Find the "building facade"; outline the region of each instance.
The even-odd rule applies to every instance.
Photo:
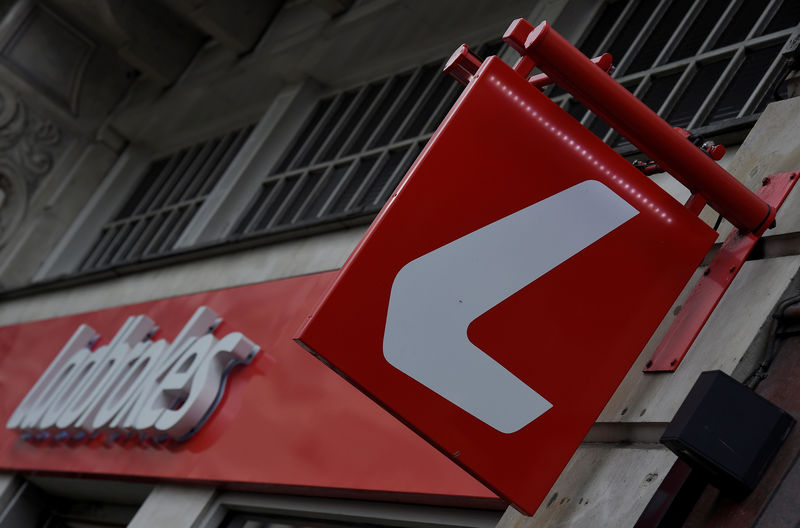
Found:
[[[800,108],[795,81],[800,4],[792,1],[640,0],[516,0],[507,2],[382,0],[194,1],[181,0],[50,2],[10,0],[0,4],[0,363],[12,365],[25,335],[55,356],[80,323],[94,324],[109,339],[128,315],[149,315],[172,340],[195,309],[213,302],[230,308],[231,325],[219,333],[250,330],[234,326],[259,310],[258,294],[272,303],[264,312],[289,328],[314,306],[313,287],[296,307],[276,288],[335,275],[460,94],[461,86],[440,72],[445,59],[464,41],[481,57],[496,55],[512,65],[517,56],[499,40],[512,19],[546,20],[589,57],[608,51],[614,58],[613,77],[671,124],[729,147],[721,165],[752,190],[773,173],[800,169]],[[798,431],[792,432],[757,490],[744,501],[730,501],[710,487],[695,489],[682,464],[658,440],[701,371],[719,369],[746,383],[797,417],[799,411],[794,383],[800,367],[787,353],[795,344],[769,321],[795,295],[800,217],[793,194],[705,326],[682,366],[673,374],[645,375],[641,370],[704,268],[699,270],[638,359],[535,515],[523,516],[398,423],[356,390],[341,384],[304,402],[301,415],[312,422],[353,401],[365,422],[346,417],[340,430],[307,424],[295,426],[318,443],[347,446],[349,433],[360,437],[336,467],[289,482],[212,473],[213,465],[248,465],[200,458],[175,469],[159,469],[165,450],[142,465],[128,447],[93,452],[99,465],[72,461],[81,447],[27,439],[6,428],[6,466],[0,478],[0,526],[636,526],[734,526],[793,526],[797,523]],[[544,92],[582,124],[627,158],[642,158],[637,149],[558,86]],[[276,346],[258,332],[259,362],[272,352],[276,365],[287,366],[292,353],[313,359],[290,340],[291,329],[268,328],[288,341]],[[691,193],[665,173],[651,177],[678,200],[686,201]],[[0,387],[16,401],[3,402],[5,424],[18,404],[18,388],[7,374]],[[708,207],[700,216],[725,238],[732,227]],[[371,438],[408,452],[392,462]],[[339,378],[321,368],[305,377],[323,385]],[[252,364],[231,375],[231,394],[241,386]],[[287,386],[301,383],[303,372],[287,372]],[[283,455],[275,451],[260,463],[278,464]],[[29,385],[48,367],[44,359]],[[241,394],[220,402],[223,410]],[[36,467],[38,452],[49,461]]]

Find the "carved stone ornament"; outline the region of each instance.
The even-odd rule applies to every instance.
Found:
[[[24,182],[9,164],[0,161],[0,248],[6,243],[19,225],[24,217],[27,203],[27,196],[26,187]]]
[[[28,200],[44,177],[51,171],[56,156],[60,150],[61,132],[56,125],[32,112],[8,87],[0,85],[0,246],[5,244],[24,218]]]

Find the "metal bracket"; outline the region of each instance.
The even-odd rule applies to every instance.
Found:
[[[738,229],[734,229],[724,242],[688,298],[644,369],[645,373],[662,372],[674,372],[685,356],[692,344],[731,283],[760,237],[762,233],[743,233]],[[800,171],[774,174],[762,180],[763,185],[757,195],[774,209],[778,210],[800,177]]]

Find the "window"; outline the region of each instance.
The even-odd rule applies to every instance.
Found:
[[[368,222],[381,208],[458,97],[461,87],[440,72],[443,58],[409,71],[300,103],[305,120],[295,116],[288,122],[298,134],[259,148],[272,149],[260,168],[243,161],[217,185],[250,133],[252,126],[196,145],[150,163],[141,180],[109,221],[99,217],[83,248],[66,257],[67,249],[53,257],[40,276],[98,271],[141,262],[176,253],[201,246],[235,244],[245,246]],[[748,129],[771,99],[784,73],[779,51],[800,21],[800,2],[793,0],[610,0],[599,5],[576,44],[589,57],[608,51],[614,55],[615,78],[667,121],[698,134],[713,135]],[[625,155],[635,151],[634,147],[558,86],[548,87],[546,93],[589,129]],[[475,49],[481,57],[500,53],[500,41]]]
[[[591,57],[609,51],[614,58],[616,79],[672,125],[704,134],[714,134],[749,125],[772,99],[774,89],[782,74],[779,52],[794,28],[800,21],[800,3],[795,0],[660,0],[620,0],[608,2],[601,8],[592,25],[579,42],[579,50]],[[576,101],[557,88],[551,88],[549,95],[596,134],[622,151],[632,149],[631,145]]]
[[[258,191],[235,225],[233,234],[237,236],[266,234],[320,224],[367,218],[378,211],[404,175],[459,95],[461,87],[441,72],[443,59],[426,64],[419,68],[319,99],[302,128],[275,168],[260,184]],[[493,55],[501,48],[501,42],[480,46],[478,54]]]
[[[411,528],[488,528],[496,526],[503,513],[502,509],[480,509],[386,502],[291,495],[280,495],[222,492],[194,525],[204,528],[351,528],[359,527],[372,528],[393,526]]]
[[[35,528],[82,528],[86,527],[107,528],[125,527],[130,523],[152,487],[148,484],[71,478],[31,476],[23,480],[18,476],[8,501],[0,511],[0,528],[30,527]]]
[[[250,126],[192,146],[150,163],[144,176],[121,208],[112,219],[104,225],[80,266],[79,272],[88,272],[159,256],[170,252],[181,234],[213,188],[252,130]]]
[[[314,519],[270,516],[242,513],[233,513],[223,523],[224,528],[381,528],[380,524],[329,521],[322,521]]]

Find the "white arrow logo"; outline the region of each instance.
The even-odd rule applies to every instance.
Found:
[[[393,282],[388,309],[383,345],[384,355],[390,364],[478,419],[504,433],[513,433],[535,420],[553,405],[484,352],[470,342],[467,336],[467,328],[476,318],[637,215],[637,210],[599,181],[587,180],[470,233],[408,263],[398,273]]]

